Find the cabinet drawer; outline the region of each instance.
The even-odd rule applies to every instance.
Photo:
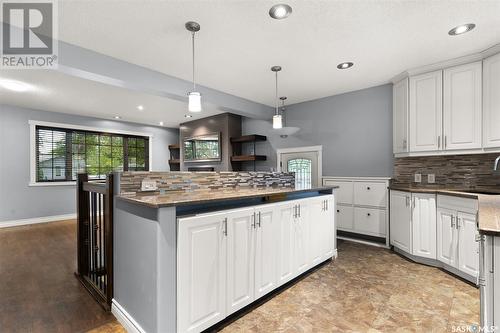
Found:
[[[337,205],[336,209],[337,227],[338,229],[352,231],[354,228],[354,207],[350,206]]]
[[[351,181],[343,181],[329,180],[325,180],[323,185],[330,186],[339,186],[337,187],[339,188],[335,189],[335,192],[337,203],[350,204],[352,204],[353,200],[353,182]]]
[[[375,236],[384,237],[386,236],[386,210],[377,209],[363,208],[355,207],[354,210],[354,227],[355,231],[361,233]]]
[[[385,183],[377,182],[354,182],[354,205],[361,205],[379,207],[386,207],[387,186]]]

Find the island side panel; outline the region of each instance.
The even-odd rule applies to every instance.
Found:
[[[158,210],[128,203],[120,200],[115,200],[114,219],[114,296],[113,300],[127,312],[130,321],[135,322],[146,332],[158,332],[157,321],[158,306],[157,302],[158,292],[157,278],[158,262],[158,242],[159,224],[157,220]]]
[[[177,325],[177,301],[176,297],[177,285],[177,220],[175,207],[165,207],[158,209],[158,219],[159,227],[157,236],[158,252],[157,262],[158,272],[158,332],[175,332]]]

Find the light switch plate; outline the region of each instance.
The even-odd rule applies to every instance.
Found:
[[[414,175],[414,180],[416,183],[420,183],[421,181],[421,174],[417,173]]]
[[[428,174],[427,177],[427,182],[430,183],[435,183],[435,174]]]

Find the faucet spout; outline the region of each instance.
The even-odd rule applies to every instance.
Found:
[[[493,171],[494,169],[494,171],[498,171],[498,167],[500,162],[500,156],[498,156],[495,160],[494,165]]]

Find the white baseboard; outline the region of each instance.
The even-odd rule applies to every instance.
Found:
[[[116,317],[117,321],[123,326],[128,333],[146,333],[145,331],[121,305],[113,298],[111,309],[112,314]]]
[[[60,215],[41,217],[24,219],[7,221],[0,221],[0,228],[4,228],[11,227],[28,225],[42,223],[52,222],[59,221],[63,220],[76,219],[76,214],[67,214],[63,215]]]

